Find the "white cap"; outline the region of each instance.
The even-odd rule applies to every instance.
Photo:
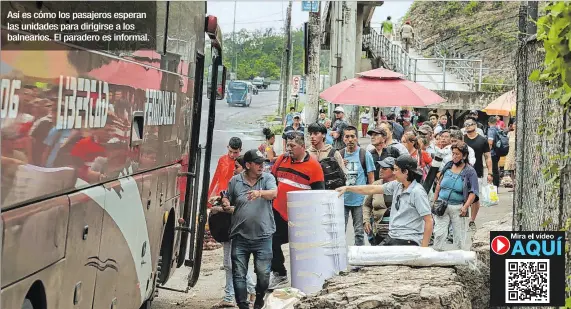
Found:
[[[344,113],[344,109],[340,106],[339,106],[335,108],[334,111],[335,112],[340,112]]]

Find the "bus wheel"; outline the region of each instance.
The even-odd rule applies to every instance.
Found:
[[[33,303],[29,300],[31,299],[26,298],[23,303],[22,305],[22,309],[34,309]]]

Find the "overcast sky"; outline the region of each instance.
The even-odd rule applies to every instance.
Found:
[[[219,24],[223,33],[232,33],[234,14],[234,6],[236,2],[236,31],[244,28],[248,30],[263,29],[272,27],[279,31],[283,27],[288,4],[288,1],[271,1],[267,0],[263,1],[207,1],[207,13],[218,17]],[[387,16],[391,16],[395,21],[404,15],[413,1],[390,0],[385,2],[382,6],[376,8],[371,23],[374,28],[379,28],[381,23]],[[299,28],[308,20],[308,12],[301,12],[301,1],[294,1],[292,7],[292,28]],[[324,5],[324,0],[321,4]]]

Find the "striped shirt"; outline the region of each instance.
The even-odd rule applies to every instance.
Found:
[[[324,179],[324,175],[320,163],[307,153],[304,160],[300,162],[294,162],[291,158],[280,155],[277,159],[273,167],[272,172],[276,177],[278,182],[278,191],[277,196],[273,203],[273,207],[281,216],[284,220],[288,221],[287,210],[287,193],[292,191],[305,190],[325,190]]]

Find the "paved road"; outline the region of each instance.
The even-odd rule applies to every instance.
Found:
[[[243,142],[243,152],[253,148],[257,148],[264,139],[261,126],[257,124],[257,120],[262,119],[269,115],[273,114],[277,108],[278,90],[279,85],[271,85],[269,90],[260,90],[258,95],[254,95],[250,107],[231,107],[226,103],[226,99],[217,101],[214,133],[210,173],[212,177],[219,157],[227,153],[226,147],[230,138],[235,136],[241,138]],[[203,107],[201,121],[202,127],[200,142],[204,148],[206,144],[206,130],[208,122],[208,100],[205,95],[203,98]]]

